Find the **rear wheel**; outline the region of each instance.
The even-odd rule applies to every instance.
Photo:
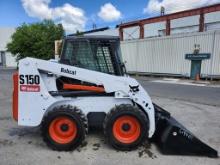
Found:
[[[72,150],[81,144],[84,139],[88,129],[88,125],[87,120],[85,116],[80,110],[75,107],[69,106],[71,105],[67,105],[65,106],[60,106],[56,107],[45,116],[42,123],[41,127],[43,139],[49,147],[55,150],[64,151]]]
[[[139,146],[143,141],[147,139],[148,135],[149,123],[147,116],[137,107],[130,105],[123,104],[118,106],[117,106],[110,111],[106,116],[103,127],[104,127],[104,133],[109,143],[115,148],[121,150],[131,150]]]

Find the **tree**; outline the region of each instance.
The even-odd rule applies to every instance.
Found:
[[[48,60],[49,59],[53,58],[54,54],[54,41],[56,40],[60,40],[64,36],[64,32],[63,28],[61,24],[55,25],[53,21],[49,20],[45,20],[41,22],[27,25],[29,24],[24,24],[16,29],[16,31],[12,36],[12,40],[11,42],[7,44],[7,50],[11,52],[14,56],[17,56],[16,60],[19,60],[26,57],[31,57]]]

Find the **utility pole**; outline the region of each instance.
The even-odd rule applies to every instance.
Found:
[[[94,31],[97,27],[95,23],[93,23],[92,26],[92,27]]]
[[[160,12],[161,16],[165,15],[165,7],[161,6],[161,11]]]

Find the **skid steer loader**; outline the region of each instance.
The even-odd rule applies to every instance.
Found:
[[[217,151],[202,142],[173,118],[168,112],[152,102],[148,94],[142,86],[134,79],[127,75],[121,59],[120,48],[120,41],[118,37],[94,36],[83,36],[79,37],[69,36],[64,39],[61,56],[59,61],[51,60],[47,61],[33,58],[25,58],[19,61],[19,72],[13,75],[14,80],[13,103],[13,116],[20,126],[41,126],[42,136],[47,145],[55,150],[64,151],[72,150],[81,144],[84,139],[90,127],[97,126],[103,127],[104,133],[109,144],[115,148],[121,150],[131,150],[139,146],[143,141],[148,140],[155,142],[164,154],[199,155],[203,156],[218,157]]]

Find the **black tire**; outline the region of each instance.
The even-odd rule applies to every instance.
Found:
[[[55,107],[53,110],[52,110],[45,116],[41,124],[41,131],[44,142],[51,148],[54,150],[63,151],[69,151],[74,149],[80,145],[83,142],[88,131],[88,122],[86,117],[82,112],[82,111],[77,108],[70,105],[63,105]],[[54,140],[53,139],[51,136],[49,131],[50,125],[54,120],[58,118],[59,117],[64,117],[70,120],[70,121],[74,121],[75,124],[77,129],[75,137],[73,140],[67,143],[59,143]]]
[[[141,144],[148,138],[149,122],[148,118],[143,111],[141,111],[138,107],[127,104],[123,104],[113,108],[106,116],[103,125],[104,133],[107,140],[113,147],[119,150],[128,151],[136,148]],[[125,115],[131,116],[135,118],[136,118],[139,123],[140,127],[140,134],[138,138],[134,142],[127,144],[129,143],[123,143],[118,140],[114,135],[113,130],[113,126],[116,120],[120,117],[124,116]]]

